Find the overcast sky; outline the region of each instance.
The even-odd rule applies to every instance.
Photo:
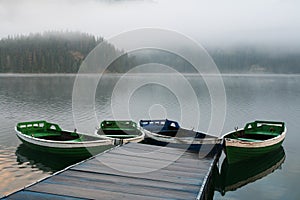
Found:
[[[124,31],[144,27],[151,27],[171,29],[187,35],[203,43],[243,43],[247,42],[264,43],[292,44],[298,46],[300,43],[300,1],[296,0],[180,0],[129,0],[125,1],[101,0],[0,0],[0,37],[5,37],[8,35],[25,34],[50,30],[65,30],[86,32],[106,37],[109,37]]]

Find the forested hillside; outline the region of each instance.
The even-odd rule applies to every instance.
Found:
[[[0,40],[0,72],[5,73],[9,72],[12,73],[73,73],[77,71],[81,63],[85,57],[98,43],[102,41],[102,38],[97,39],[93,36],[85,33],[69,32],[48,32],[41,34],[32,34],[28,36],[22,36],[10,37]]]
[[[94,36],[86,33],[70,32],[48,32],[41,34],[32,34],[28,36],[18,36],[5,38],[0,40],[0,73],[77,73],[81,63],[90,51],[98,44],[103,41],[103,38],[97,38]],[[279,51],[275,48],[271,50],[262,48],[245,46],[238,46],[233,48],[207,47],[209,53],[212,57],[222,73],[300,73],[300,51]],[[140,52],[132,52],[123,56],[114,62],[107,70],[109,72],[125,72],[138,65],[149,63],[156,62],[173,67],[180,72],[184,72],[191,73],[195,72],[189,63],[177,56],[163,51],[153,51],[143,50]],[[108,44],[108,52],[113,53],[117,51],[113,46]]]

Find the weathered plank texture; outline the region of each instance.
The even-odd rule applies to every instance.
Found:
[[[214,159],[200,159],[198,154],[186,152],[179,149],[138,144],[133,143],[118,147],[104,153],[96,156],[70,168],[54,175],[9,196],[5,199],[103,199],[143,199],[147,200],[168,199],[195,199],[200,196],[199,192],[206,179]]]

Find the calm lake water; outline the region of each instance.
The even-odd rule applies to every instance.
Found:
[[[299,143],[300,137],[300,76],[268,75],[261,76],[251,75],[225,75],[223,79],[226,92],[226,108],[225,123],[221,134],[233,130],[234,126],[243,127],[246,122],[257,119],[276,120],[285,121],[288,131],[281,155],[286,158],[274,163],[275,167],[265,175],[256,180],[233,191],[228,191],[222,194],[218,191],[214,191],[214,199],[298,199],[300,195],[299,187],[300,183],[300,158],[298,154],[300,147]],[[4,195],[23,187],[78,161],[62,159],[49,155],[45,155],[31,150],[22,145],[15,135],[14,127],[18,122],[44,119],[58,124],[64,129],[73,130],[75,126],[72,109],[72,93],[75,76],[71,75],[31,76],[1,75],[0,80],[0,122],[1,126],[0,133],[0,196]],[[132,119],[137,120],[144,118],[167,118],[181,121],[180,117],[182,113],[181,107],[186,110],[188,118],[184,119],[182,126],[187,128],[198,127],[188,122],[194,122],[195,117],[193,109],[186,105],[181,105],[176,95],[183,95],[170,92],[166,87],[148,84],[137,89],[126,103]],[[118,76],[108,76],[103,78],[98,86],[95,99],[95,108],[97,120],[111,119],[113,115],[111,108],[111,97],[115,84],[121,78]],[[197,98],[200,104],[200,115],[199,130],[207,131],[210,118],[212,105],[209,93],[204,81],[200,78],[195,76],[186,76],[195,90]],[[94,120],[95,113],[86,112],[84,104],[76,117],[77,123],[86,123],[86,131],[94,132],[95,124],[87,123]],[[174,87],[185,92],[183,86],[176,82],[176,76],[168,79]],[[150,76],[134,76],[128,78],[128,82],[132,79],[150,79]],[[186,104],[188,104],[190,97],[185,93]],[[123,94],[117,94],[122,97],[127,91],[124,85]],[[122,110],[118,116],[125,116]],[[222,164],[222,158],[219,163],[220,169]]]

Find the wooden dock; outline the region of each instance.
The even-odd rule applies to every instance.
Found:
[[[74,199],[139,199],[151,200],[166,199],[203,199],[206,192],[209,178],[212,172],[212,167],[218,158],[217,155],[211,158],[199,158],[199,154],[186,152],[179,149],[131,143],[107,151],[68,168],[12,194],[4,198],[7,199]]]

